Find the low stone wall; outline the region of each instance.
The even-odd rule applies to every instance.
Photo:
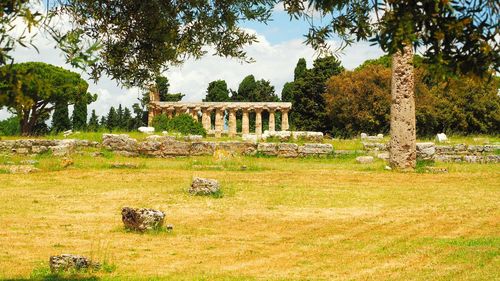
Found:
[[[417,143],[417,159],[422,160],[429,160],[443,162],[456,162],[479,163],[500,163],[500,155],[497,154],[500,149],[500,145],[468,145],[464,144],[448,145],[436,145],[430,141],[426,143]],[[388,151],[388,148],[387,144],[381,143],[362,143],[366,152],[375,153],[383,151]]]
[[[194,141],[190,142],[184,141],[179,141],[171,137],[165,136],[149,136],[145,141],[140,142],[126,135],[121,135],[107,134],[103,136],[102,147],[122,155],[129,156],[137,156],[141,155],[153,157],[167,157],[190,156],[213,155],[216,150],[223,150],[234,154],[245,155],[255,155],[258,153],[263,155],[294,158],[295,157],[320,156],[324,156],[333,152],[333,146],[330,144],[305,144],[302,146],[290,143],[263,143],[241,142],[216,142]]]
[[[32,139],[23,139],[19,140],[8,140],[0,141],[0,151],[7,152],[24,155],[33,154],[39,154],[51,151],[53,155],[58,156],[64,156],[69,154],[73,152],[76,148],[81,147],[95,147],[99,146],[99,142],[93,142],[85,140],[66,139],[62,140],[33,139]]]

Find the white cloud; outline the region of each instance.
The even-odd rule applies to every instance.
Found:
[[[307,61],[310,68],[314,59],[314,51],[302,43],[302,39],[291,40],[277,44],[271,44],[264,36],[257,34],[259,42],[245,48],[250,57],[255,59],[256,63],[246,64],[234,59],[224,58],[208,55],[199,60],[187,60],[183,66],[169,69],[166,73],[170,81],[172,92],[181,92],[186,95],[184,101],[200,101],[205,95],[206,88],[211,81],[221,79],[226,80],[230,88],[237,89],[239,83],[245,76],[252,74],[258,79],[270,80],[271,84],[275,86],[276,92],[279,96],[284,83],[293,80],[293,70],[299,58],[304,57]],[[98,94],[98,100],[89,106],[89,111],[95,109],[98,115],[106,114],[110,106],[118,106],[118,104],[129,107],[138,100],[138,90],[121,88],[108,77],[104,77],[96,84],[87,79],[90,86],[88,91]],[[35,43],[39,49],[39,53],[32,49],[18,47],[14,52],[14,56],[17,62],[36,61],[41,61],[64,67],[74,71],[80,72],[65,64],[64,58],[60,51],[54,48],[49,36],[36,36]],[[358,43],[344,50],[339,58],[347,69],[352,69],[367,59],[375,58],[383,54],[378,48],[371,46],[367,43]],[[10,115],[4,110],[0,110],[0,120]],[[88,78],[86,74],[82,74],[83,78]],[[296,35],[300,38],[301,34]]]

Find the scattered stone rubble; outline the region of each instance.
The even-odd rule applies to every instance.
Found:
[[[164,212],[158,210],[143,208],[136,208],[124,207],[121,212],[122,216],[122,221],[126,229],[143,232],[147,230],[157,229],[161,228],[164,222],[165,214]]]
[[[220,191],[220,187],[218,181],[214,179],[201,178],[197,177],[193,179],[193,181],[189,190],[189,194],[190,193],[194,195],[208,195],[216,193]]]
[[[66,254],[55,256],[51,256],[49,259],[49,265],[51,272],[55,273],[65,271],[77,271],[81,270],[92,269],[96,270],[100,268],[100,264],[92,261],[88,258],[83,256],[78,255]]]

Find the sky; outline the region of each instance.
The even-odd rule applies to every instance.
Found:
[[[273,12],[272,21],[267,24],[250,22],[241,26],[247,30],[256,34],[259,42],[244,48],[247,54],[254,59],[254,63],[242,63],[236,59],[222,58],[208,54],[200,60],[188,60],[182,66],[170,68],[165,74],[168,78],[170,83],[170,92],[175,93],[180,92],[186,95],[182,101],[200,101],[204,98],[208,84],[212,81],[221,79],[226,81],[229,88],[236,89],[245,76],[252,74],[258,79],[268,79],[275,88],[276,93],[280,95],[282,88],[285,83],[293,80],[293,71],[299,58],[305,58],[310,68],[316,56],[314,50],[303,43],[304,37],[308,29],[308,23],[299,21],[291,21],[288,15],[278,7]],[[120,104],[129,107],[136,102],[141,92],[136,88],[122,88],[109,77],[103,77],[96,83],[88,79],[86,74],[67,65],[61,52],[54,48],[54,44],[49,37],[39,33],[34,42],[40,51],[19,46],[13,51],[13,56],[16,62],[38,61],[52,64],[63,67],[82,74],[89,84],[89,92],[99,95],[97,101],[89,105],[89,115],[94,108],[99,116],[106,114],[111,106],[116,107]],[[366,60],[376,58],[384,54],[378,46],[371,46],[366,42],[360,42],[344,49],[338,56],[344,67],[348,69],[353,69]],[[10,113],[3,109],[0,113],[0,120],[10,117]],[[339,42],[331,41],[334,46]]]

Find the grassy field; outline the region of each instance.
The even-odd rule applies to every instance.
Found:
[[[63,169],[61,159],[43,155],[38,157],[40,172],[26,175],[0,174],[0,279],[50,279],[47,262],[50,255],[65,253],[84,254],[107,264],[105,271],[64,277],[70,279],[78,277],[94,280],[415,280],[500,280],[500,165],[452,164],[438,164],[449,168],[448,174],[398,173],[383,170],[385,164],[380,160],[368,165],[355,164],[353,157],[329,159],[288,159],[241,157],[220,161],[207,157],[172,159],[123,158],[109,154],[95,158],[85,155],[73,156],[74,165]],[[124,231],[119,213],[123,206],[158,208],[166,212],[166,222],[174,225],[174,231],[139,234]],[[194,175],[220,180],[223,191],[223,198],[190,196],[186,191]],[[138,169],[114,169],[109,166],[116,162],[138,163]],[[20,157],[0,156],[0,162],[20,162]]]

